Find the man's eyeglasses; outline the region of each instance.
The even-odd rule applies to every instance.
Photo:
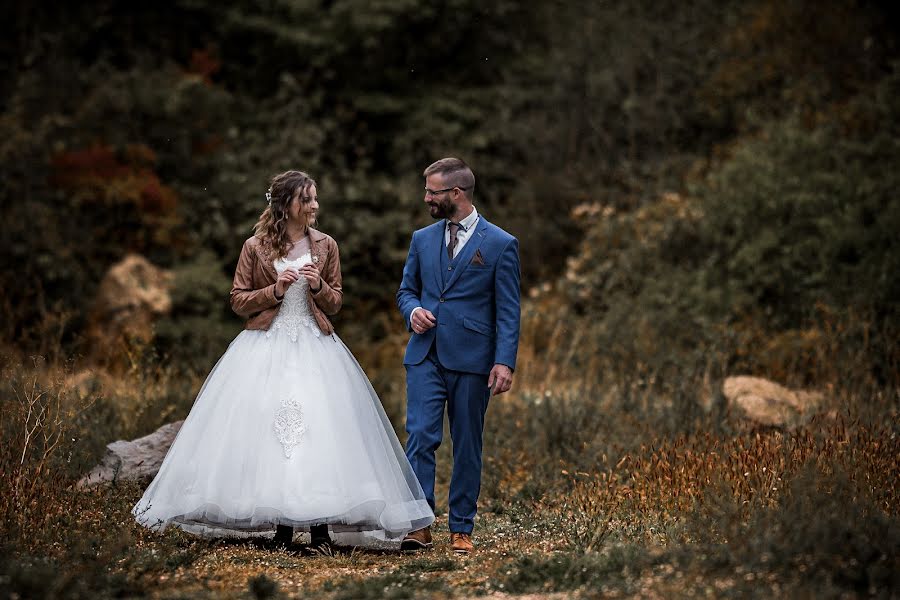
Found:
[[[462,191],[469,189],[468,187],[455,186],[439,190],[431,190],[424,187],[425,195],[433,197],[443,193],[451,191],[458,188]]]

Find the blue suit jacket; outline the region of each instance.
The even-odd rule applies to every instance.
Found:
[[[447,275],[445,284],[441,266],[441,253],[447,251],[444,242],[445,219],[414,232],[397,297],[398,306],[409,329],[411,312],[418,306],[430,310],[437,318],[437,326],[424,333],[412,335],[406,349],[404,365],[416,365],[424,360],[432,344],[436,342],[439,361],[445,368],[470,373],[488,374],[494,364],[504,364],[515,370],[520,324],[520,271],[517,239],[480,216],[474,232],[458,255],[456,268]],[[482,256],[483,265],[472,262],[477,252]]]

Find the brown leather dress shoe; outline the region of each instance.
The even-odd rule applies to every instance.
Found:
[[[470,554],[474,549],[474,545],[470,534],[464,533],[451,533],[451,539],[452,549],[455,553],[462,554]]]
[[[401,550],[406,551],[415,551],[433,548],[431,527],[429,526],[408,533],[401,542]]]

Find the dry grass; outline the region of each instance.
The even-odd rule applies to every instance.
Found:
[[[883,511],[890,513],[900,506],[900,445],[895,425],[877,424],[870,428],[857,423],[848,424],[843,418],[827,419],[791,433],[769,430],[722,439],[705,432],[679,436],[673,440],[661,440],[658,445],[642,445],[638,452],[624,454],[615,465],[602,472],[573,477],[572,494],[582,504],[573,515],[590,513],[589,506],[625,506],[637,512],[660,511],[667,517],[690,511],[702,502],[712,485],[724,485],[729,496],[739,505],[777,506],[783,495],[785,486],[804,468],[814,468],[827,477],[839,469],[848,474],[861,493],[867,495]]]
[[[10,597],[47,598],[147,597],[162,598],[238,598],[261,597],[392,598],[496,596],[529,594],[592,597],[668,597],[688,595],[730,597],[893,595],[900,593],[900,446],[897,390],[834,387],[821,415],[796,431],[738,427],[725,412],[701,408],[711,386],[707,377],[686,377],[677,386],[660,384],[649,374],[573,372],[543,367],[549,343],[559,352],[563,333],[526,329],[516,390],[491,402],[485,436],[485,468],[474,556],[462,558],[450,553],[444,513],[450,463],[449,443],[439,449],[437,548],[432,552],[415,556],[341,549],[333,556],[309,555],[300,545],[287,551],[266,544],[200,540],[173,529],[160,536],[136,526],[129,511],[142,492],[139,482],[75,493],[71,484],[98,460],[107,441],[135,437],[186,414],[202,379],[178,376],[151,358],[136,357],[129,371],[116,377],[77,373],[73,366],[7,359],[3,366],[0,513],[0,593]],[[403,396],[400,335],[358,353],[402,436]]]

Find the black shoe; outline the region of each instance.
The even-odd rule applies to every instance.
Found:
[[[294,532],[293,527],[281,525],[277,525],[274,540],[276,544],[288,546],[290,545],[293,539],[293,534]]]
[[[310,530],[311,539],[310,546],[311,549],[319,552],[328,554],[331,552],[333,543],[329,535],[327,523],[322,525],[316,525],[311,527]]]

